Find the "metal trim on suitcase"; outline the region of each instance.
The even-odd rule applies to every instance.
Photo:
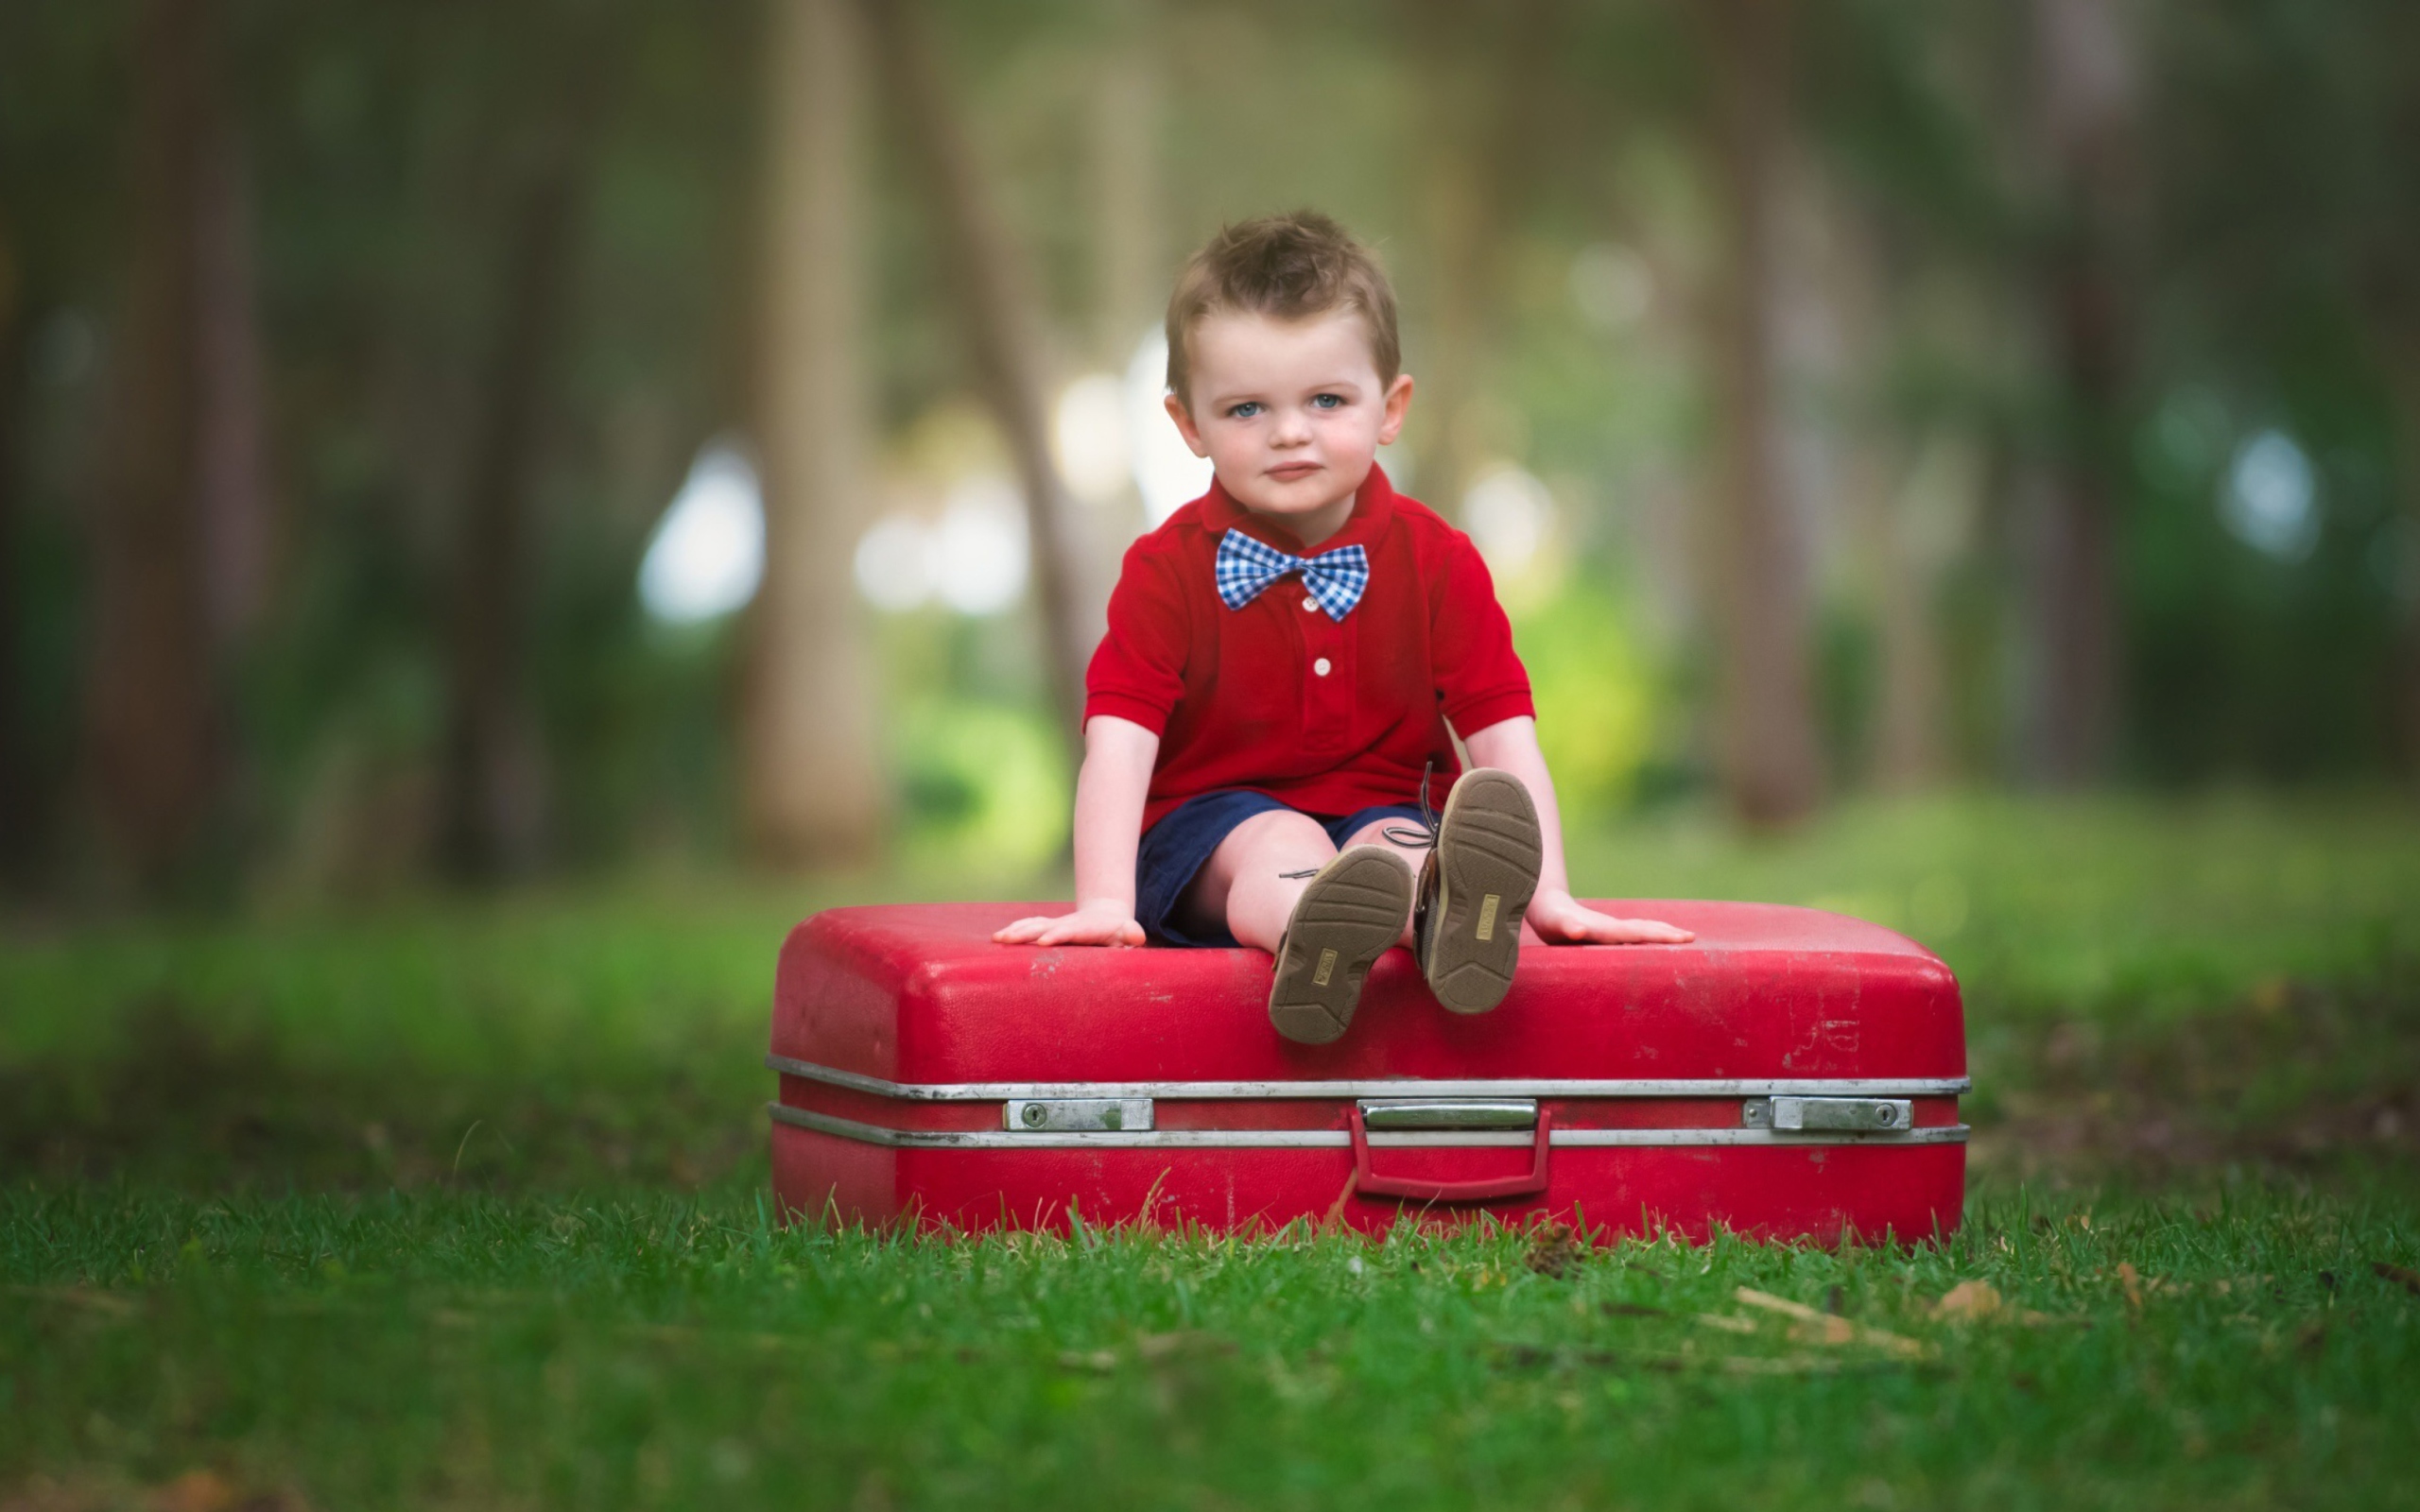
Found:
[[[1398,1079],[1080,1083],[900,1083],[769,1054],[763,1060],[768,1069],[852,1091],[906,1101],[982,1101],[1075,1099],[1260,1100],[1277,1098],[1327,1099],[1413,1096],[1447,1098],[1509,1096],[1566,1098],[1768,1097],[1799,1096],[1893,1098],[1962,1095],[1973,1090],[1970,1078],[1690,1079],[1530,1079],[1508,1080]]]
[[[1347,1129],[1210,1130],[1205,1129],[1025,1133],[1006,1131],[944,1131],[895,1129],[769,1102],[766,1108],[773,1121],[870,1144],[897,1148],[1008,1149],[1086,1148],[1265,1148],[1349,1147],[1354,1141]],[[1916,1127],[1896,1133],[1790,1133],[1754,1128],[1551,1129],[1551,1147],[1913,1145],[1966,1143],[1970,1129],[1962,1125]],[[1481,1132],[1372,1133],[1367,1138],[1372,1147],[1518,1148],[1531,1145],[1531,1135]]]
[[[769,1054],[767,1066],[787,1075],[904,1102],[997,1101],[1004,1105],[1003,1127],[996,1130],[901,1129],[772,1101],[766,1106],[774,1122],[889,1148],[988,1149],[1117,1148],[1511,1148],[1591,1147],[1904,1145],[1965,1143],[1965,1125],[1913,1126],[1910,1097],[1956,1095],[1970,1088],[1968,1079],[1406,1079],[1277,1082],[1015,1083],[903,1084]],[[1347,1128],[1158,1129],[1153,1125],[1156,1101],[1274,1099],[1351,1099]],[[1674,1098],[1739,1101],[1739,1126],[1631,1128],[1553,1127],[1538,1099]]]

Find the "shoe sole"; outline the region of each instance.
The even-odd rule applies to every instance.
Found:
[[[1372,847],[1357,847],[1332,859],[1307,885],[1290,916],[1277,962],[1269,1006],[1270,1020],[1280,1035],[1301,1044],[1325,1044],[1341,1037],[1351,1023],[1369,969],[1383,953],[1400,940],[1412,901],[1412,880],[1407,867],[1393,856]]]
[[[1523,919],[1537,885],[1544,851],[1534,803],[1523,784],[1511,774],[1484,770],[1469,773],[1453,787],[1440,820],[1434,859],[1439,892],[1429,910],[1421,954],[1427,982],[1440,1004],[1457,1013],[1478,1014],[1496,1007],[1510,988],[1518,961]]]

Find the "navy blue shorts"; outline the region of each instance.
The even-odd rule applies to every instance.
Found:
[[[1137,858],[1135,918],[1150,939],[1163,944],[1191,947],[1236,947],[1238,943],[1222,923],[1214,935],[1193,937],[1181,933],[1171,921],[1182,895],[1220,843],[1243,821],[1262,812],[1290,808],[1279,800],[1256,791],[1236,789],[1201,795],[1184,801],[1141,836]],[[1374,821],[1398,818],[1418,826],[1422,818],[1420,808],[1410,803],[1369,807],[1340,817],[1312,816],[1340,849],[1355,833]]]

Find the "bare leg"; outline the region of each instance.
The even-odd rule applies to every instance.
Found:
[[[1272,1025],[1284,1038],[1306,1044],[1330,1043],[1349,1028],[1368,971],[1405,933],[1413,899],[1412,879],[1400,868],[1403,851],[1389,845],[1349,846],[1340,859],[1322,824],[1293,811],[1270,809],[1241,823],[1222,840],[1178,902],[1179,926],[1198,936],[1221,918],[1237,941],[1275,956],[1269,1011]],[[1298,939],[1288,936],[1296,924],[1305,932]],[[1313,874],[1324,874],[1314,890]]]
[[[1417,824],[1399,818],[1375,820],[1348,837],[1345,847],[1373,846],[1386,850],[1401,858],[1417,880],[1426,853],[1426,845],[1405,845],[1389,838],[1384,832],[1391,828],[1407,830],[1417,829]],[[1410,921],[1408,917],[1398,944],[1408,949],[1413,946]]]
[[[1281,873],[1316,870],[1337,853],[1323,828],[1308,816],[1288,810],[1269,810],[1247,818],[1224,838],[1181,898],[1177,911],[1180,924],[1189,934],[1211,932],[1220,920],[1240,943],[1273,953],[1308,879],[1284,877]]]

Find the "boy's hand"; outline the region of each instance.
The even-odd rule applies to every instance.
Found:
[[[1089,905],[1063,916],[1035,916],[1019,919],[996,931],[992,938],[998,943],[1014,944],[1139,947],[1147,943],[1144,933],[1130,910],[1111,905]]]
[[[1550,944],[1587,944],[1686,943],[1694,939],[1694,932],[1656,920],[1617,919],[1585,907],[1565,891],[1543,889],[1533,896],[1526,919],[1541,938]]]

